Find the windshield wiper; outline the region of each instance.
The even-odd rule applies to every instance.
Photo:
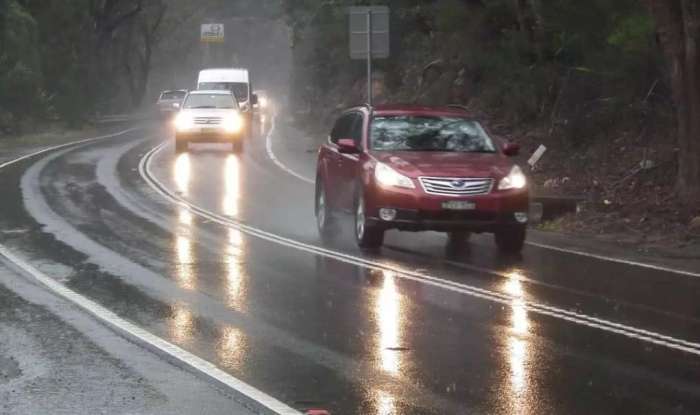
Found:
[[[213,109],[217,107],[215,106],[193,106],[188,108],[195,109]]]

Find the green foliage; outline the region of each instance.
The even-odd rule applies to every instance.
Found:
[[[638,14],[636,15],[626,16],[620,19],[615,28],[608,38],[608,43],[617,47],[626,53],[644,53],[648,50],[653,38],[654,30],[654,25],[651,16]]]

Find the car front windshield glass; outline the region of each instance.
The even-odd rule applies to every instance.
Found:
[[[201,82],[198,87],[199,89],[204,90],[228,90],[232,92],[239,102],[243,102],[247,101],[248,93],[248,83],[226,82]]]
[[[496,150],[493,142],[478,122],[457,117],[423,116],[401,115],[403,116],[377,116],[373,118],[371,126],[371,149],[382,151],[431,151],[492,153]]]
[[[164,92],[161,96],[161,100],[172,100],[183,99],[186,95],[185,91],[173,91],[169,92]]]
[[[183,107],[187,109],[206,108],[233,109],[237,107],[231,95],[223,94],[191,94],[187,99]]]

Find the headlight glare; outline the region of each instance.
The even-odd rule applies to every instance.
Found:
[[[383,187],[397,187],[411,189],[415,188],[413,181],[409,178],[397,172],[393,169],[385,164],[381,163],[377,163],[374,172],[376,181]]]
[[[193,118],[189,115],[185,113],[179,113],[175,119],[175,126],[178,131],[182,131],[187,130],[192,128],[194,124]]]
[[[524,188],[527,184],[527,179],[522,171],[519,166],[515,165],[511,169],[508,175],[499,181],[498,190],[520,189]]]
[[[223,121],[223,126],[226,132],[233,133],[237,133],[242,129],[243,125],[243,119],[238,113],[225,117]]]

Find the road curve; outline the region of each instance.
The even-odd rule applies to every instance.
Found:
[[[128,320],[297,409],[324,407],[336,414],[593,413],[700,413],[700,315],[698,278],[528,246],[520,259],[499,257],[488,236],[476,237],[465,251],[445,250],[445,238],[437,234],[389,233],[385,250],[370,255],[355,248],[347,222],[335,242],[324,246],[316,234],[313,215],[313,187],[284,170],[270,158],[264,130],[247,144],[244,156],[236,157],[220,146],[196,146],[187,154],[175,156],[167,128],[154,128],[142,134],[64,148],[16,166],[2,180],[17,182],[18,203],[3,207],[4,213],[33,230],[30,236],[13,240],[14,248],[30,252],[33,258],[65,264],[75,270],[62,283]],[[271,136],[277,156],[303,177],[313,170],[313,156],[302,133],[279,120]]]

